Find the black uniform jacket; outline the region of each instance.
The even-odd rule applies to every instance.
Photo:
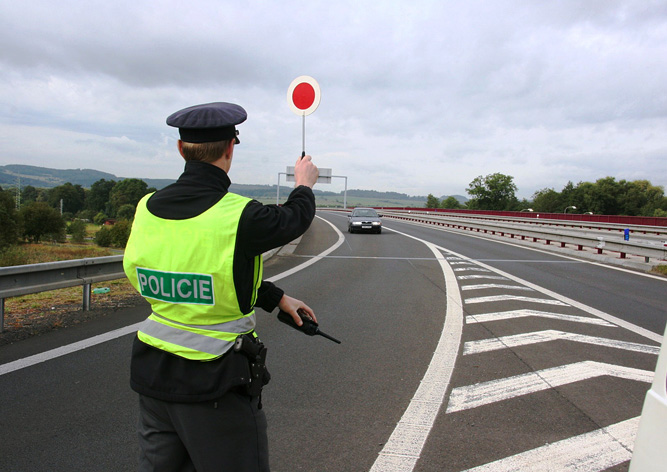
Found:
[[[248,359],[242,354],[230,351],[220,358],[206,362],[188,360],[149,346],[135,337],[132,353],[131,370],[131,387],[138,393],[166,401],[183,402],[194,402],[212,400],[220,397],[230,389],[248,382]],[[253,200],[245,208],[240,219],[234,256],[234,280],[241,309],[246,314],[252,310],[253,261],[255,257],[269,250],[286,244],[300,236],[307,230],[315,216],[315,200],[312,190],[304,185],[294,189],[283,206],[265,205]],[[168,219],[186,219],[199,215],[217,203],[228,191],[231,182],[225,171],[210,164],[189,160],[177,182],[155,193],[147,202],[148,210],[157,217]],[[269,312],[276,308],[284,292],[270,282],[262,282],[255,305]]]

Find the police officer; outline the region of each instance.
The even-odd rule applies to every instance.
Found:
[[[315,215],[315,200],[312,190],[319,172],[309,156],[298,159],[295,165],[296,186],[283,206],[267,205],[229,192],[230,181],[228,174],[239,138],[236,126],[246,120],[246,110],[235,104],[217,102],[193,106],[176,112],[167,118],[167,125],[179,128],[178,150],[185,161],[185,170],[175,183],[145,197],[139,202],[124,257],[124,268],[130,282],[151,304],[152,312],[141,326],[133,343],[131,366],[131,388],[139,393],[140,409],[139,434],[141,471],[269,471],[265,414],[261,408],[261,387],[270,380],[263,361],[266,351],[255,332],[255,306],[270,312],[277,307],[291,314],[298,324],[302,323],[296,311],[302,309],[314,318],[313,310],[300,300],[290,297],[273,284],[262,280],[262,253],[288,243],[307,231]]]

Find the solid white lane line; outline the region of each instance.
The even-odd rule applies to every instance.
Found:
[[[77,342],[14,361],[0,365],[0,375],[2,375],[65,355],[115,339],[137,331],[141,322],[131,325]]]
[[[342,245],[345,240],[344,235],[330,222],[316,215],[316,218],[320,219],[330,225],[338,236],[337,242],[326,250],[315,256],[303,263],[291,269],[276,275],[270,278],[264,279],[270,282],[274,282],[294,274],[302,270],[319,261]]]
[[[448,263],[442,259],[438,248],[427,241],[397,231],[395,232],[423,243],[436,255],[445,279],[447,299],[445,317],[442,333],[428,368],[414,396],[399,422],[371,468],[371,472],[411,472],[415,467],[444,399],[455,364],[460,344],[463,322],[463,315],[461,299],[455,275]]]
[[[660,351],[660,347],[636,343],[610,339],[554,330],[545,330],[543,331],[533,332],[495,338],[466,342],[464,346],[464,355],[474,354],[508,348],[559,340],[565,340],[575,342],[590,344],[643,353],[658,355]]]
[[[449,398],[447,413],[451,413],[478,407],[528,394],[546,390],[551,388],[605,375],[649,383],[651,383],[654,375],[653,371],[649,371],[610,364],[591,361],[580,362],[532,372],[502,379],[489,381],[453,389]]]
[[[549,472],[553,471],[564,472],[575,472],[579,471],[594,472],[602,471],[628,461],[632,458],[632,449],[634,444],[639,422],[639,416],[601,429],[544,446],[464,471],[465,472]]]

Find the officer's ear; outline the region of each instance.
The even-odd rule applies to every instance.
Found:
[[[228,144],[225,152],[225,156],[229,159],[233,158],[234,144],[235,146],[234,141],[233,139],[228,141]]]
[[[183,150],[183,142],[182,140],[178,140],[177,143],[178,150],[181,156],[185,159],[185,158]]]

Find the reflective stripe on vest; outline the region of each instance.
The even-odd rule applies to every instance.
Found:
[[[211,356],[203,356],[196,353],[206,353],[215,357],[219,357],[230,349],[233,345],[237,336],[253,331],[255,327],[255,317],[254,313],[248,316],[232,321],[215,325],[187,325],[170,320],[154,313],[141,324],[138,335],[140,339],[150,340],[149,345],[163,344],[162,348],[182,357],[193,359],[209,358]]]

